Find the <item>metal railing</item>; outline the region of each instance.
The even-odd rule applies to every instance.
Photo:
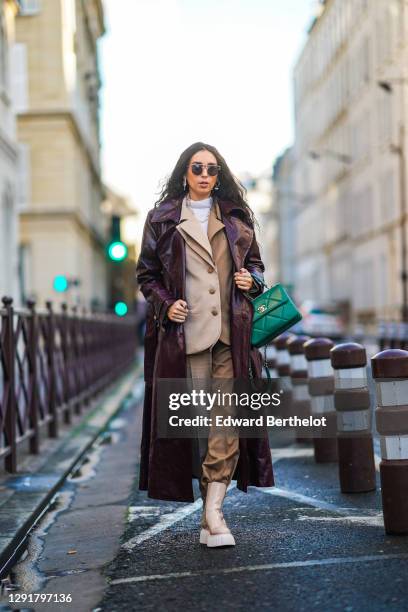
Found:
[[[27,301],[27,309],[13,309],[13,299],[3,296],[0,311],[0,459],[4,461],[4,468],[11,473],[17,471],[17,448],[28,439],[29,453],[40,453],[40,441],[45,424],[49,437],[58,437],[61,422],[71,424],[73,414],[80,414],[95,395],[112,382],[134,361],[137,341],[135,321],[132,316],[120,319],[112,315],[81,312],[74,306],[70,311],[65,303],[60,312],[53,312],[52,302],[47,302],[45,311],[36,310],[34,301]]]

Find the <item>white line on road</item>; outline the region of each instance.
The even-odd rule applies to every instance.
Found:
[[[362,524],[373,527],[384,527],[384,522],[382,513],[379,513],[376,515],[369,516],[365,515],[347,515],[336,517],[322,517],[310,516],[302,515],[297,517],[297,520],[302,521],[329,522],[344,521],[348,521],[353,523]]]
[[[310,497],[287,489],[275,487],[271,488],[260,488],[261,492],[285,498],[320,509],[325,510],[342,515],[341,519],[333,517],[299,517],[299,520],[347,520],[372,526],[379,526],[383,527],[383,519],[382,512],[368,509],[353,508],[341,507],[331,503],[315,498]],[[354,515],[349,512],[356,511],[360,512],[363,510],[365,514]]]
[[[273,464],[282,459],[287,459],[303,457],[309,457],[314,455],[314,449],[312,448],[281,447],[283,448],[277,448],[271,450]]]
[[[289,489],[285,489],[277,487],[272,487],[268,488],[260,488],[260,492],[285,498],[321,509],[339,513],[350,513],[351,508],[344,508],[317,498],[307,496]]]
[[[309,457],[314,456],[314,448],[298,448],[291,446],[287,447],[277,448],[271,450],[272,460],[274,464],[281,459],[292,459],[304,457]],[[376,438],[374,441],[374,457],[375,467],[378,472],[379,470],[379,466],[381,459],[381,455],[376,451],[379,451],[379,442]]]
[[[133,550],[137,545],[167,529],[177,522],[185,518],[185,517],[202,508],[202,501],[200,497],[193,503],[179,509],[171,513],[167,513],[161,516],[158,523],[154,525],[140,534],[132,538],[122,545],[123,548],[129,551]]]
[[[362,563],[397,559],[404,560],[408,560],[408,554],[403,553],[399,554],[366,555],[355,557],[344,557],[323,559],[299,561],[275,563],[249,566],[241,566],[229,568],[220,568],[195,571],[179,572],[141,576],[137,576],[119,579],[111,581],[108,585],[117,585],[131,583],[145,582],[158,580],[173,579],[189,577],[194,577],[206,575],[214,575],[218,577],[221,574],[226,574],[255,571],[265,571],[277,569],[320,566],[331,565],[338,565],[350,563]]]

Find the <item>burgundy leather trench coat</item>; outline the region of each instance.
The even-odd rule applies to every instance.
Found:
[[[139,489],[148,491],[148,496],[157,499],[188,502],[194,501],[191,470],[192,460],[192,444],[190,439],[166,439],[157,437],[156,383],[159,378],[186,378],[186,356],[183,324],[173,322],[165,317],[168,307],[178,299],[185,299],[185,244],[182,235],[175,229],[180,219],[182,198],[165,201],[148,212],[144,228],[141,250],[136,269],[136,276],[142,292],[148,303],[146,323],[144,367],[145,371],[145,389]],[[262,278],[264,269],[251,221],[243,209],[230,201],[218,200],[222,219],[236,270],[245,267],[254,275]],[[252,309],[251,301],[233,282],[231,296],[231,350],[235,378],[248,378],[248,368],[250,360],[255,376],[261,376],[262,357],[258,349],[252,348],[250,344]],[[240,453],[235,475],[238,488],[246,492],[249,485],[264,487],[273,486],[274,481],[269,442],[266,434],[263,439],[253,438],[240,438]]]

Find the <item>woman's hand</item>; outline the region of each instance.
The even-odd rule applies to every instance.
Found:
[[[168,308],[167,313],[167,317],[172,321],[179,323],[183,323],[186,318],[188,313],[188,309],[187,302],[181,299],[178,299]]]
[[[244,291],[250,290],[253,284],[253,279],[251,275],[247,269],[241,268],[239,272],[234,272],[234,279],[236,284],[238,288]]]

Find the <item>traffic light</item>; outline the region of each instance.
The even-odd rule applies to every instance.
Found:
[[[126,245],[120,240],[112,241],[108,246],[108,254],[109,258],[113,261],[123,261],[127,256],[128,250]]]
[[[126,315],[128,311],[128,308],[126,304],[122,301],[119,301],[115,303],[114,310],[116,315],[121,317]]]
[[[110,242],[107,249],[108,256],[111,260],[115,262],[120,262],[127,258],[128,251],[127,247],[121,239],[120,222],[120,217],[113,214],[111,221]]]
[[[55,291],[60,293],[65,292],[68,290],[69,284],[67,277],[64,275],[58,275],[54,277],[53,283],[53,287]]]

